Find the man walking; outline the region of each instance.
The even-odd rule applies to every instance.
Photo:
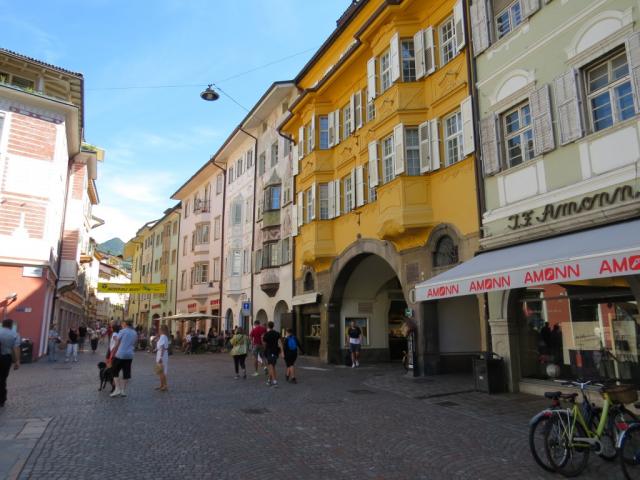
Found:
[[[131,377],[131,369],[134,352],[138,337],[136,331],[131,328],[128,319],[121,322],[122,328],[119,333],[114,349],[112,364],[114,379],[116,388],[110,397],[126,397],[128,384]],[[122,379],[119,378],[120,371],[122,371]]]
[[[357,325],[355,321],[352,321],[350,327],[347,332],[349,341],[349,347],[351,355],[352,364],[352,368],[359,367],[359,359],[361,347],[362,339],[362,331]]]
[[[274,330],[274,323],[270,320],[267,325],[267,332],[264,334],[263,339],[264,351],[267,363],[268,375],[267,385],[277,387],[276,368],[277,359],[280,353],[281,341],[281,334]]]
[[[263,336],[267,331],[265,327],[261,325],[260,321],[256,320],[252,329],[249,335],[251,340],[252,348],[252,353],[254,357],[254,362],[255,372],[252,376],[257,376],[260,374],[258,372],[259,360],[261,357],[264,361],[264,349],[262,341]]]
[[[13,320],[9,319],[5,319],[2,323],[2,328],[0,328],[0,407],[4,406],[7,396],[6,384],[12,362],[14,366],[14,370],[18,369],[20,365],[20,337],[12,330],[13,324]]]

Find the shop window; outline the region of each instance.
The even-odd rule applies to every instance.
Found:
[[[315,287],[315,285],[313,275],[311,272],[307,272],[305,275],[303,283],[303,288],[305,292],[313,291]]]
[[[433,267],[442,267],[452,265],[458,263],[458,249],[450,236],[444,235],[438,240],[433,256]]]

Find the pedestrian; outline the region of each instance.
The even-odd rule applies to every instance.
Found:
[[[93,328],[90,332],[90,343],[91,349],[93,354],[95,354],[98,346],[99,338],[99,331],[94,329]]]
[[[117,343],[119,333],[121,328],[119,324],[114,324],[110,327],[111,335],[109,339],[108,347],[106,357],[108,360],[112,360],[112,353]]]
[[[14,370],[18,369],[20,365],[20,337],[13,329],[13,319],[6,319],[2,321],[2,326],[0,329],[0,407],[4,407],[7,397],[7,393],[6,382],[13,362]]]
[[[243,378],[246,379],[246,368],[245,364],[250,342],[248,337],[243,333],[243,329],[239,326],[235,331],[235,335],[231,338],[230,342],[232,346],[231,353],[234,360],[235,376],[236,380],[240,378],[239,373],[239,367],[243,370]]]
[[[349,343],[349,347],[351,355],[352,368],[359,367],[359,359],[361,347],[362,339],[362,331],[357,325],[355,321],[352,321],[350,327],[347,332]]]
[[[167,326],[163,324],[160,328],[160,332],[161,334],[157,342],[156,349],[156,363],[159,367],[160,386],[155,389],[163,392],[168,390],[167,380],[169,352],[169,341],[168,337],[169,333]]]
[[[277,387],[276,366],[277,360],[280,354],[281,348],[281,337],[280,333],[274,330],[274,323],[270,320],[267,325],[267,332],[264,334],[263,339],[264,351],[267,363],[268,373],[267,385]]]
[[[78,347],[80,352],[84,352],[84,347],[87,334],[87,327],[83,324],[81,324],[78,330],[78,343],[79,347]]]
[[[261,323],[259,320],[256,320],[252,329],[249,335],[251,342],[252,348],[252,352],[254,359],[254,363],[255,371],[253,376],[257,376],[259,375],[258,371],[259,365],[264,363],[264,349],[262,341],[263,336],[267,331],[265,327]],[[264,367],[266,371],[266,364]]]
[[[55,324],[51,324],[48,336],[48,362],[57,362],[57,355],[58,345],[61,341],[59,334],[56,328]]]
[[[295,371],[295,361],[296,363],[299,349],[302,353],[302,349],[298,339],[291,328],[286,329],[287,335],[283,342],[284,357],[286,368],[286,381],[296,384],[297,382]]]
[[[73,362],[78,362],[78,333],[72,326],[69,330],[66,350],[65,363],[68,363],[71,357],[73,358]]]
[[[114,391],[110,396],[113,397],[126,397],[128,384],[131,377],[131,369],[134,352],[138,337],[136,331],[131,328],[128,320],[121,321],[122,327],[119,333],[114,350],[112,364],[113,373],[116,387]],[[121,370],[123,372],[122,379],[118,378]]]

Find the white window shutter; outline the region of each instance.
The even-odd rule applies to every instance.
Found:
[[[490,44],[490,33],[488,9],[487,0],[474,0],[470,8],[471,26],[474,56],[478,55],[488,48]]]
[[[295,176],[299,174],[299,157],[296,150],[296,154],[291,156],[292,166],[292,175]],[[297,149],[299,145],[295,147]]]
[[[434,119],[430,121],[431,156],[430,170],[436,170],[440,168],[440,159],[439,136],[439,129],[438,127],[439,123],[439,119]]]
[[[399,124],[394,127],[394,171],[395,175],[400,175],[405,171],[405,167],[404,134],[404,128],[403,124]]]
[[[281,244],[281,240],[280,240],[276,243],[276,247],[275,249],[271,249],[272,255],[271,264],[274,266],[279,266],[280,264],[280,260],[281,254],[280,256],[282,246]]]
[[[540,8],[540,0],[521,0],[522,14],[522,18],[528,18]]]
[[[414,48],[415,56],[416,78],[417,80],[423,77],[426,73],[425,62],[424,34],[423,29],[414,34]]]
[[[582,121],[580,109],[580,101],[577,78],[578,72],[575,70],[570,70],[554,80],[555,103],[557,111],[560,136],[560,144],[563,145],[570,143],[582,137],[583,133]]]
[[[335,111],[334,112],[333,116],[334,126],[334,146],[339,144],[340,142],[340,115],[341,113],[339,109]]]
[[[311,187],[311,220],[315,220],[316,218],[316,183],[313,183]]]
[[[362,97],[362,92],[360,89],[355,95],[355,106],[357,111],[359,111],[359,115],[357,119],[357,121],[356,128],[360,129],[363,125],[364,110],[363,106]]]
[[[298,159],[302,159],[304,156],[304,126],[299,127],[298,144]]]
[[[396,81],[400,78],[401,67],[400,69],[400,43],[399,34],[395,33],[392,37],[390,43],[390,56],[391,78],[392,83]]]
[[[434,42],[434,37],[433,28],[429,26],[424,32],[424,41],[425,63],[425,75],[429,75],[435,71],[436,67],[435,61]]]
[[[291,223],[292,235],[297,237],[298,233],[298,210],[297,205],[292,205],[291,212]]]
[[[335,186],[333,180],[327,184],[328,196],[328,218],[332,220],[335,216]]]
[[[482,160],[484,176],[489,176],[499,172],[500,168],[499,153],[499,144],[497,130],[497,118],[495,114],[492,113],[480,120],[480,133]]]
[[[463,0],[458,0],[454,6],[453,13],[455,34],[456,38],[456,51],[460,52],[465,45],[465,29],[463,9]]]
[[[376,141],[369,143],[368,147],[369,161],[369,188],[374,188],[379,184],[378,165],[378,145]]]
[[[627,37],[626,44],[626,50],[630,74],[632,81],[632,85],[634,96],[636,113],[640,113],[640,32],[635,32]]]
[[[470,95],[460,103],[463,134],[463,155],[466,156],[471,154],[475,150],[474,139],[474,131],[473,110],[472,97]]]
[[[360,207],[360,206],[364,205],[364,183],[363,166],[358,166],[355,170],[355,203],[356,207]]]
[[[372,100],[376,97],[377,92],[376,91],[376,59],[377,58],[373,57],[368,60],[367,65],[367,88],[368,86],[367,95],[367,100],[368,102]]]
[[[297,196],[297,198],[298,196],[296,208],[297,206],[297,225],[300,226],[304,223],[304,216],[303,212],[304,204],[304,196],[303,192],[298,192]]]
[[[332,182],[334,183],[335,203],[335,213],[334,217],[336,217],[340,216],[341,212],[341,204],[340,185],[341,181],[339,179]]]
[[[356,203],[356,180],[355,169],[352,169],[352,170],[350,174],[350,179],[351,185],[350,198],[351,210],[355,209]]]
[[[315,130],[315,113],[311,118],[310,130],[311,142],[311,150],[315,150],[315,141],[316,137]],[[310,153],[312,152],[307,152]]]
[[[334,117],[334,112],[329,112],[327,118],[328,116],[328,144],[329,148],[333,147],[334,145],[335,132],[334,127],[334,122],[333,115]]]
[[[355,98],[356,94],[352,94],[350,98],[350,106],[349,104],[350,112],[350,120],[349,131],[354,134],[356,127],[355,116],[356,100]]]
[[[533,126],[534,148],[534,153],[536,156],[550,151],[555,148],[549,85],[545,84],[540,88],[531,93],[529,100]]]
[[[430,122],[428,120],[419,125],[419,144],[420,166],[420,172],[423,173],[430,171],[431,163],[431,143],[430,139],[431,135],[431,129]]]

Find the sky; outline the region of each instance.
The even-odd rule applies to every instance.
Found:
[[[292,79],[334,29],[338,18],[351,2],[346,0],[155,0],[0,0],[0,46],[81,74],[85,77],[85,141],[106,149],[105,161],[99,167],[97,185],[101,203],[94,208],[94,214],[107,222],[91,234],[99,243],[116,236],[126,241],[146,222],[161,217],[164,210],[176,204],[170,197],[219,147],[247,112],[223,94],[217,102],[204,102],[198,94],[212,81],[241,105],[250,109],[273,81]]]

